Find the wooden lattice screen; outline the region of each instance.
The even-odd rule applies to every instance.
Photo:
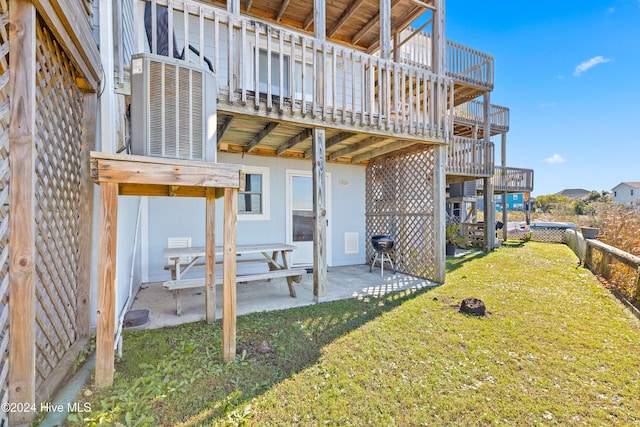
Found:
[[[374,254],[370,241],[371,235],[388,234],[395,238],[395,245],[392,255],[398,271],[418,277],[433,279],[436,273],[435,238],[435,207],[434,200],[435,194],[434,183],[435,163],[434,148],[428,148],[418,151],[373,161],[367,166],[366,181],[367,190],[366,205],[367,258],[370,261]]]
[[[0,404],[8,403],[8,364],[9,324],[8,294],[9,286],[8,262],[9,249],[8,245],[9,239],[8,233],[9,193],[9,121],[10,117],[9,98],[9,67],[8,63],[9,41],[8,35],[9,29],[9,14],[7,2],[0,2],[0,45],[0,99]],[[8,425],[7,413],[0,411],[0,425]]]
[[[76,340],[76,310],[78,263],[79,258],[81,197],[80,192],[81,169],[82,93],[76,85],[77,73],[64,52],[40,20],[36,30],[37,46],[36,60],[38,64],[36,99],[36,177],[36,294],[37,300],[36,325],[36,387],[44,381]]]

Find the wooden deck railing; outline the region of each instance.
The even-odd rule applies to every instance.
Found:
[[[628,298],[631,303],[636,305],[640,304],[640,257],[631,254],[612,246],[594,239],[586,239],[586,247],[584,265],[608,281],[614,281],[614,285]],[[631,269],[631,274],[624,274],[620,277],[614,278],[613,269],[613,261],[624,264]],[[601,254],[599,261],[595,261],[594,250]],[[632,276],[631,280],[629,276]]]
[[[472,176],[481,177],[488,177],[494,175],[494,143],[480,140],[455,136],[451,140],[447,150],[447,154],[446,175],[453,175]]]
[[[168,37],[169,52],[173,51],[173,42],[181,52],[183,46],[192,46],[198,55],[187,49],[188,60],[205,65],[208,59],[214,67],[218,85],[218,111],[224,111],[226,106],[244,106],[255,115],[278,112],[280,120],[295,117],[299,120],[310,118],[372,132],[380,131],[391,132],[415,139],[426,137],[443,141],[452,134],[453,116],[446,108],[453,103],[453,81],[446,77],[434,75],[427,69],[386,60],[339,45],[321,41],[309,36],[240,15],[232,15],[217,7],[191,0],[174,0],[169,2],[169,17],[166,32],[176,37]],[[152,0],[150,4],[166,6],[166,0]],[[144,32],[144,23],[137,23],[137,32]],[[131,26],[125,26],[123,17],[122,31],[132,31]],[[121,62],[127,66],[127,56],[124,51]]]
[[[509,167],[495,166],[495,172],[492,178],[492,182],[495,192],[529,192],[533,191],[534,173],[533,169],[528,169]],[[484,188],[482,181],[478,181],[478,187],[480,190]]]
[[[452,41],[447,41],[446,58],[447,75],[456,81],[492,90],[494,86],[494,58],[490,55]],[[429,33],[409,27],[401,33],[401,41],[398,46],[400,50],[399,55],[401,62],[430,70],[432,66],[432,48],[431,37]]]
[[[454,108],[454,121],[457,122],[482,125],[484,122],[484,110],[483,103],[479,101],[473,100],[459,105]],[[491,104],[490,107],[490,124],[492,128],[507,131],[509,130],[509,115],[510,113],[508,108]]]
[[[447,41],[446,56],[447,75],[457,81],[485,88],[492,90],[494,86],[494,60],[492,56],[487,54],[455,42]]]

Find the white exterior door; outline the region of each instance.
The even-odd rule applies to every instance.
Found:
[[[286,209],[287,215],[286,225],[287,243],[295,245],[297,249],[291,253],[291,261],[294,266],[313,266],[313,233],[314,229],[313,206],[313,196],[312,173],[308,171],[287,170],[286,176],[287,184],[287,205]],[[331,259],[331,234],[330,230],[331,222],[329,217],[331,196],[330,183],[330,174],[326,173],[327,217],[328,224],[327,231],[327,258],[329,264]]]

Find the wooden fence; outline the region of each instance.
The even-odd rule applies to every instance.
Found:
[[[9,221],[9,134],[8,130],[10,118],[9,97],[10,88],[8,83],[9,79],[9,66],[8,59],[9,41],[8,37],[9,29],[9,12],[7,2],[0,2],[0,22],[2,22],[2,31],[0,31],[0,49],[3,53],[0,57],[0,261],[0,391],[0,404],[5,405],[9,400],[8,385],[8,376],[9,362],[8,357],[9,335],[9,265],[8,261],[9,255],[9,235],[8,231]],[[0,425],[8,425],[7,413],[0,411]]]
[[[88,171],[89,150],[95,143],[96,92],[99,86],[97,48],[90,34],[92,3],[81,0],[65,8],[54,2],[12,2],[10,18],[6,2],[0,2],[0,21],[5,31],[0,31],[0,41],[3,54],[0,60],[0,245],[0,403],[12,402],[26,408],[51,400],[73,365],[74,360],[89,337],[92,194]],[[28,410],[21,412],[0,413],[0,425],[29,423],[36,414]],[[72,26],[76,38],[72,39],[67,32]]]
[[[616,287],[631,303],[637,306],[640,304],[640,258],[607,244],[594,239],[586,239],[586,248],[584,260],[585,266],[601,276]]]

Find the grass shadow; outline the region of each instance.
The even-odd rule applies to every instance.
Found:
[[[130,407],[132,419],[137,419],[145,413],[154,414],[151,423],[193,425],[205,424],[226,419],[250,400],[295,374],[317,363],[322,356],[324,347],[371,321],[434,288],[421,288],[374,296],[328,302],[310,306],[266,312],[253,313],[237,317],[236,340],[239,351],[234,363],[223,363],[222,358],[222,322],[211,325],[199,322],[161,329],[126,332],[124,340],[127,344],[122,359],[117,360],[115,386],[94,395],[91,406],[98,409],[106,400],[115,403],[107,408],[112,412],[118,412],[120,417],[127,412],[126,395],[137,403]],[[161,383],[180,384],[168,391]],[[162,406],[155,403],[159,396],[164,396]],[[143,403],[139,395],[149,399],[149,404]]]

